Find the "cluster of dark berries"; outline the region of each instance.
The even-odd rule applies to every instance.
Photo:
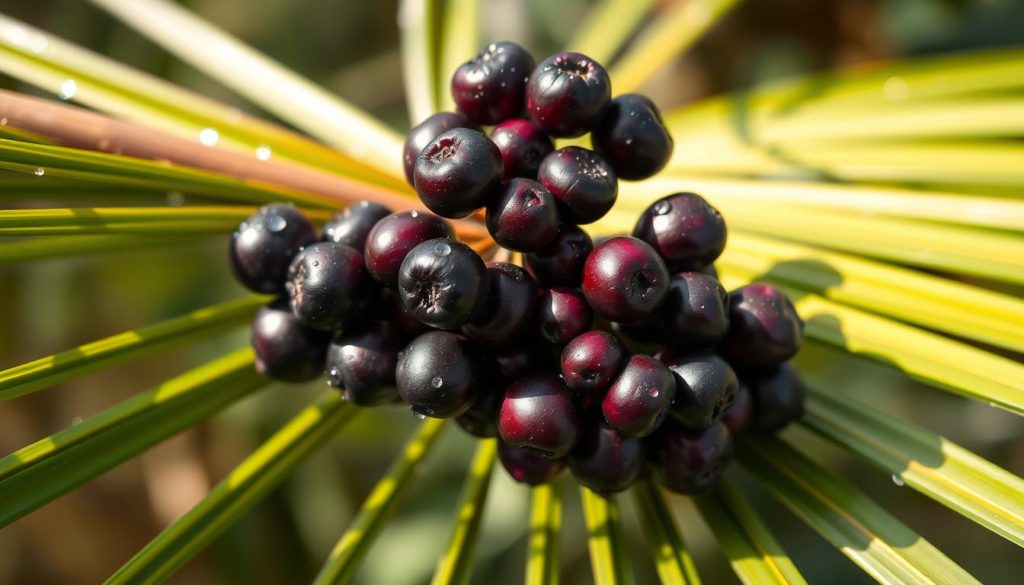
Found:
[[[627,94],[611,99],[611,81],[602,65],[580,53],[559,53],[536,65],[532,56],[517,44],[505,42],[491,44],[480,54],[457,69],[450,88],[459,112],[440,112],[428,118],[408,134],[404,152],[405,175],[427,208],[445,218],[461,218],[486,208],[486,225],[495,242],[509,250],[546,256],[557,254],[568,238],[576,237],[572,226],[596,222],[612,208],[618,195],[618,179],[637,180],[649,177],[663,168],[672,154],[673,142],[654,103],[643,95]],[[555,150],[552,138],[580,137],[590,132],[593,150],[572,146]],[[482,132],[483,126],[493,126],[489,137]]]

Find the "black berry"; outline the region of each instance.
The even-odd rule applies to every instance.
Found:
[[[571,146],[554,151],[543,159],[538,170],[538,181],[546,187],[557,200],[561,218],[567,222],[577,224],[587,224],[596,221],[605,215],[614,205],[617,198],[618,184],[615,170],[598,153],[582,148]]]
[[[563,346],[576,337],[590,329],[593,321],[593,314],[585,298],[577,289],[557,287],[546,290],[541,294],[538,313],[540,335],[549,343],[559,346]]]
[[[646,355],[634,355],[629,359],[619,375],[608,389],[601,406],[602,412],[609,425],[624,435],[638,437],[650,435],[661,425],[672,406],[676,391],[676,383],[672,372],[657,359]]]
[[[403,163],[406,178],[410,185],[414,185],[414,169],[416,160],[424,148],[439,135],[453,128],[467,128],[479,131],[480,127],[463,114],[454,112],[439,112],[430,116],[407,133],[403,151]]]
[[[398,354],[403,345],[400,333],[386,322],[370,321],[336,335],[328,348],[324,367],[330,385],[340,390],[343,397],[354,404],[362,406],[371,406],[393,402],[398,396],[395,380],[395,371]]]
[[[611,94],[611,82],[605,69],[595,61],[579,53],[566,52],[555,55],[541,62],[530,76],[526,86],[526,104],[529,115],[547,134],[558,137],[574,137],[583,135],[599,122],[609,102]]]
[[[487,205],[486,224],[489,232],[495,241],[501,246],[508,249],[523,252],[536,252],[551,242],[558,235],[559,219],[557,204],[552,194],[541,184],[531,179],[517,178],[505,182]]]
[[[719,420],[724,412],[732,405],[738,390],[738,381],[735,373],[728,363],[715,355],[702,353],[667,359],[667,365],[676,376],[676,394],[671,413],[678,423],[688,428],[699,429],[707,428]]]
[[[669,288],[659,312],[656,322],[664,332],[664,341],[675,351],[690,351],[710,349],[724,337],[728,327],[728,294],[717,279],[697,272],[684,272],[673,275],[669,282]]]
[[[503,395],[500,388],[490,386],[481,388],[476,397],[468,409],[456,417],[456,423],[464,430],[471,435],[482,438],[496,437],[498,433],[498,415]]]
[[[720,213],[700,196],[693,193],[677,193],[657,200],[642,213],[633,229],[633,236],[642,239],[653,247],[663,257],[670,271],[699,270],[713,262],[725,248],[727,236],[726,225]]]
[[[722,354],[737,367],[749,369],[771,369],[795,355],[801,346],[803,337],[803,323],[790,300],[782,291],[768,284],[756,283],[739,288],[729,294],[729,329],[721,348]]]
[[[791,363],[785,363],[773,372],[745,378],[745,385],[749,390],[752,407],[751,429],[764,432],[775,432],[803,415],[805,393],[796,369]]]
[[[570,389],[583,394],[599,394],[604,392],[616,378],[625,359],[625,350],[614,335],[601,331],[590,331],[577,336],[566,345],[561,354],[561,370],[565,383]]]
[[[486,386],[481,358],[463,336],[446,331],[431,331],[416,338],[399,355],[395,376],[398,390],[402,398],[418,415],[439,418],[447,418],[460,415],[470,407],[477,394]]]
[[[506,388],[499,415],[499,433],[504,441],[515,447],[527,449],[548,457],[558,458],[567,455],[575,445],[578,439],[581,425],[581,416],[568,390],[555,375],[547,373],[538,373],[515,382]]]
[[[542,456],[533,451],[514,447],[499,441],[498,450],[498,456],[504,468],[515,481],[533,486],[544,484],[550,482],[561,474],[567,466],[567,459],[558,459]]]
[[[365,268],[363,254],[350,246],[328,242],[320,242],[304,248],[294,259],[289,269],[286,287],[292,311],[305,325],[322,330],[337,330],[364,308],[375,286]]]
[[[504,178],[509,179],[517,177],[535,178],[542,160],[555,149],[552,141],[538,126],[528,119],[520,118],[513,118],[502,122],[493,129],[490,135],[491,139],[496,145],[501,153],[504,170]]]
[[[379,221],[371,230],[365,246],[365,258],[367,269],[377,281],[393,289],[397,288],[399,271],[403,261],[410,250],[423,242],[437,238],[455,238],[455,233],[449,223],[434,215],[417,211],[407,211],[392,214]]]
[[[656,437],[653,456],[655,474],[664,486],[671,491],[683,494],[692,494],[706,491],[716,483],[731,458],[733,450],[733,442],[729,430],[721,423],[717,423],[702,432],[666,425],[665,430]]]
[[[628,237],[617,237],[608,240],[597,246],[587,258],[584,268],[582,288],[588,302],[597,314],[610,320],[627,323],[637,322],[653,315],[668,291],[669,274],[663,261],[649,245],[639,239]]]
[[[753,407],[751,394],[746,384],[741,381],[732,405],[724,413],[721,420],[727,427],[734,436],[745,431],[750,427],[753,416]]]
[[[526,82],[535,64],[533,57],[522,47],[514,43],[505,41],[490,44],[479,54],[456,69],[451,82],[452,96],[460,111],[478,124],[493,125],[509,118],[521,115],[524,109]]]
[[[644,447],[640,439],[623,435],[613,428],[601,423],[597,423],[588,426],[576,447],[568,458],[570,470],[579,483],[601,494],[609,494],[622,491],[631,486],[639,475],[645,462]]]
[[[576,287],[581,284],[584,265],[588,256],[593,249],[593,243],[589,235],[578,226],[568,225],[562,228],[551,243],[536,252],[525,255],[525,266],[534,277],[539,285],[545,287]]]
[[[392,213],[386,206],[368,201],[362,201],[351,204],[342,211],[335,214],[331,221],[324,225],[322,240],[326,241],[349,245],[362,253],[367,239],[371,230],[378,222]]]
[[[288,205],[275,204],[265,206],[242,223],[234,233],[230,243],[229,252],[230,265],[235,276],[242,285],[256,292],[272,294],[284,293],[288,268],[293,258],[303,247],[318,241],[316,230],[310,221],[298,210]]]
[[[654,175],[666,165],[673,151],[673,141],[662,120],[659,110],[649,98],[636,94],[623,94],[612,100],[601,122],[594,130],[591,137],[593,147],[610,163],[619,177],[628,180],[642,180]]]
[[[479,255],[466,245],[446,238],[438,238],[419,244],[408,253],[402,263],[398,281],[398,291],[404,307],[422,322],[435,328],[455,329],[469,322],[482,308],[487,298],[489,284],[485,265]]]
[[[454,128],[439,135],[422,150],[416,161],[414,169],[414,183],[417,194],[428,209],[440,216],[450,218],[464,217],[483,207],[489,197],[498,190],[503,173],[501,154],[496,146],[488,137],[477,131],[465,128]]]
[[[487,277],[489,281],[488,296],[478,316],[463,327],[464,333],[472,340],[491,346],[506,346],[518,341],[531,326],[537,307],[537,288],[531,276],[521,267],[508,263],[491,263],[486,266]]]
[[[253,319],[251,329],[251,342],[254,349],[256,370],[263,375],[276,380],[291,382],[303,382],[312,380],[322,375],[325,354],[330,338],[330,333],[310,328],[302,324],[292,313],[284,300],[279,300],[260,309]]]

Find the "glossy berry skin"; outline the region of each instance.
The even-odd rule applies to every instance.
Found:
[[[775,372],[745,379],[745,384],[749,390],[753,410],[751,424],[751,430],[763,432],[775,432],[803,416],[805,393],[798,372],[792,364],[784,363]]]
[[[629,358],[619,375],[608,389],[601,406],[605,421],[624,436],[643,437],[652,434],[664,421],[673,403],[676,383],[673,373],[656,358],[645,355],[635,355]]]
[[[251,342],[255,352],[255,366],[258,373],[273,379],[288,382],[305,382],[318,378],[323,372],[324,357],[330,338],[330,333],[310,328],[302,324],[291,312],[285,301],[279,300],[261,308],[256,314],[251,324]]]
[[[416,414],[437,418],[455,417],[468,410],[479,392],[487,387],[482,359],[468,341],[461,335],[443,331],[431,331],[416,338],[399,355],[395,375],[397,388],[402,398]]]
[[[365,259],[368,271],[380,283],[393,289],[397,288],[399,271],[403,261],[410,250],[423,242],[437,238],[445,238],[454,239],[455,234],[450,224],[444,220],[432,214],[415,211],[406,211],[392,214],[379,221],[370,231],[365,248]]]
[[[674,143],[662,120],[659,110],[649,98],[638,94],[623,94],[612,100],[601,121],[593,131],[591,138],[593,147],[609,162],[620,178],[635,181],[651,177],[666,165],[672,154]]]
[[[553,195],[539,183],[531,179],[516,178],[505,182],[487,205],[486,222],[488,230],[495,242],[506,249],[523,252],[536,252],[551,242],[558,235],[559,219],[557,204]]]
[[[674,373],[676,380],[676,392],[671,414],[678,424],[693,429],[704,429],[719,421],[724,412],[733,404],[739,385],[736,374],[726,361],[712,354],[700,353],[666,360],[668,367]]]
[[[504,176],[506,180],[518,177],[535,179],[541,161],[554,150],[554,142],[535,124],[526,118],[512,118],[504,121],[495,126],[490,135],[491,139],[499,149],[503,160]]]
[[[532,339],[527,339],[514,346],[496,349],[491,353],[496,362],[498,378],[506,384],[549,367],[551,360],[539,343]]]
[[[486,267],[479,255],[465,244],[445,238],[438,238],[421,243],[410,251],[403,261],[399,274],[398,291],[404,307],[424,324],[441,329],[456,329],[467,323],[479,313],[487,299],[489,283]]]
[[[750,427],[753,417],[753,406],[751,394],[746,384],[741,381],[733,404],[723,413],[721,420],[734,436],[745,431]]]
[[[557,150],[546,156],[540,164],[537,175],[538,181],[552,193],[558,202],[560,216],[564,221],[575,224],[587,224],[596,221],[605,215],[614,205],[617,199],[618,187],[617,175],[611,165],[597,153],[586,149],[572,146]]]
[[[615,336],[603,331],[588,331],[571,340],[564,348],[561,355],[561,371],[566,385],[571,389],[581,394],[594,395],[603,393],[615,380],[626,358],[626,351]]]
[[[675,351],[692,351],[709,349],[716,345],[725,335],[728,328],[728,294],[717,279],[697,272],[683,272],[672,276],[669,283],[669,288],[658,314],[657,322],[664,331],[664,340]]]
[[[320,242],[304,248],[295,258],[289,268],[286,288],[293,313],[307,326],[328,331],[338,329],[357,314],[366,304],[374,290],[375,286],[366,270],[363,255],[351,246],[329,242]]]
[[[603,242],[588,256],[584,267],[582,287],[586,299],[596,314],[612,321],[632,323],[648,318],[655,313],[667,293],[669,284],[669,273],[663,261],[649,245],[639,239],[628,237],[616,237]]]
[[[582,422],[580,413],[572,398],[568,389],[555,375],[547,373],[537,373],[512,383],[506,388],[499,414],[499,432],[502,439],[514,447],[527,449],[547,457],[562,458],[570,452],[578,440]]]
[[[547,134],[557,137],[580,137],[598,124],[611,99],[611,82],[605,69],[595,61],[579,53],[565,52],[550,57],[541,62],[530,76],[526,86],[526,105],[529,115]]]
[[[623,435],[613,428],[602,423],[588,425],[582,436],[579,443],[568,458],[570,470],[577,482],[601,494],[607,495],[627,489],[634,483],[643,468],[645,460],[644,446],[640,439]]]
[[[699,270],[713,262],[724,250],[727,238],[726,225],[720,213],[699,195],[692,193],[677,193],[665,197],[653,203],[640,215],[633,231],[633,236],[642,239],[653,247],[661,255],[672,272]]]
[[[503,466],[510,476],[517,482],[533,486],[545,484],[555,479],[563,472],[567,465],[567,459],[556,459],[543,456],[529,450],[514,447],[503,442],[498,442],[498,456]]]
[[[483,207],[489,198],[498,190],[503,174],[502,158],[497,146],[486,136],[475,130],[464,128],[454,128],[439,135],[424,147],[417,159],[414,168],[414,187],[424,205],[437,215],[448,218],[462,218]]]
[[[557,287],[542,291],[540,299],[538,313],[538,329],[542,338],[553,345],[562,346],[581,334],[589,330],[593,322],[593,313],[582,294],[577,289]]]
[[[481,438],[497,437],[498,433],[497,420],[503,394],[499,387],[487,387],[480,390],[468,409],[456,417],[456,423],[470,435]]]
[[[329,385],[340,390],[342,398],[359,406],[372,406],[393,402],[398,396],[395,379],[398,352],[403,348],[401,334],[388,323],[380,321],[370,321],[336,335],[328,347],[324,369],[327,375]]]
[[[720,352],[733,364],[742,369],[771,369],[795,355],[801,346],[803,338],[803,323],[790,300],[782,291],[768,284],[754,283],[731,292],[728,299],[729,315],[729,328]]]
[[[414,169],[416,160],[423,149],[439,135],[454,128],[467,128],[479,131],[480,127],[462,113],[452,112],[439,112],[430,116],[418,125],[411,129],[406,136],[403,152],[403,163],[406,179],[410,185],[414,185]]]
[[[324,225],[322,241],[344,244],[354,248],[362,253],[367,239],[371,230],[378,222],[392,213],[390,209],[383,205],[368,201],[361,201],[350,205],[342,211],[335,214],[331,221]]]
[[[529,330],[537,309],[537,287],[531,276],[521,267],[508,263],[489,263],[486,268],[486,276],[489,282],[487,298],[482,307],[478,316],[463,327],[463,332],[472,340],[488,346],[507,346],[517,341]]]
[[[525,254],[525,266],[541,287],[576,287],[581,284],[583,268],[587,258],[594,246],[590,236],[578,226],[564,225],[552,242],[537,252]]]
[[[288,268],[292,260],[302,248],[317,241],[316,229],[310,221],[298,210],[288,205],[275,204],[264,206],[255,214],[246,219],[233,234],[229,248],[229,261],[236,279],[245,287],[258,293],[279,294],[284,292]]]
[[[666,425],[666,429],[656,437],[653,449],[653,455],[655,475],[666,489],[681,494],[693,494],[707,491],[717,482],[731,458],[733,451],[733,441],[729,430],[721,423],[717,423],[705,430],[697,431]]]
[[[477,56],[457,68],[452,77],[451,90],[453,98],[460,112],[479,124],[494,125],[506,119],[521,115],[524,109],[526,82],[535,65],[535,60],[524,48],[512,42],[505,41],[490,44]]]

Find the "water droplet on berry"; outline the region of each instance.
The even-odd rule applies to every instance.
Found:
[[[421,420],[421,421],[426,419],[426,415],[424,413],[418,412],[414,412],[414,415],[416,419]]]
[[[442,378],[440,377],[436,377],[432,378],[431,383],[432,387],[437,388],[441,388],[443,384],[444,383]]]
[[[666,200],[662,200],[664,201],[659,201],[654,205],[653,210],[656,215],[665,215],[672,211],[672,203]]]
[[[267,215],[264,221],[266,228],[273,233],[278,233],[284,230],[287,226],[287,221],[285,218],[278,215]]]
[[[650,389],[649,393],[652,398],[655,398],[659,396],[659,389],[656,387],[654,387]]]
[[[446,256],[450,254],[452,250],[449,244],[441,242],[436,245],[434,250],[436,254],[442,256]]]

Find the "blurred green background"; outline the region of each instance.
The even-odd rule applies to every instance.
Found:
[[[905,56],[1024,43],[1024,0],[749,0],[717,26],[693,51],[657,75],[645,89],[665,110],[711,95],[778,78]],[[319,383],[308,387],[276,386],[102,476],[0,532],[0,583],[96,583],[110,574],[322,389]],[[243,294],[227,273],[224,238],[175,247],[0,267],[0,369]],[[407,410],[382,408],[362,415],[263,504],[171,580],[178,583],[300,583],[310,579],[415,424]],[[407,128],[399,59],[395,2],[308,0],[195,0],[184,3],[207,19],[398,128]],[[248,341],[243,330],[69,382],[58,388],[0,405],[0,452],[10,452]],[[453,426],[365,563],[357,582],[398,584],[426,582],[446,539],[473,443]],[[827,462],[985,583],[1017,583],[1024,570],[1024,556],[1017,547],[808,434],[790,431]],[[857,378],[866,400],[942,434],[1019,475],[1024,474],[1024,422],[982,404],[921,387],[896,387],[884,367],[852,362],[828,375]],[[81,0],[5,0],[0,11],[101,53],[249,111],[261,112]],[[498,471],[489,501],[473,579],[494,584],[521,582],[529,493]],[[566,44],[590,3],[584,0],[497,0],[484,3],[483,38],[517,40],[541,57]],[[869,578],[764,492],[748,484],[752,498],[811,583],[865,583]],[[674,498],[682,528],[708,584],[737,582],[688,500]],[[590,573],[576,491],[566,482],[567,505],[562,538],[566,582],[589,583]],[[628,498],[623,498],[640,584],[655,581]],[[807,351],[799,358],[805,367],[816,368],[820,357]],[[36,93],[1,76],[0,86]]]

